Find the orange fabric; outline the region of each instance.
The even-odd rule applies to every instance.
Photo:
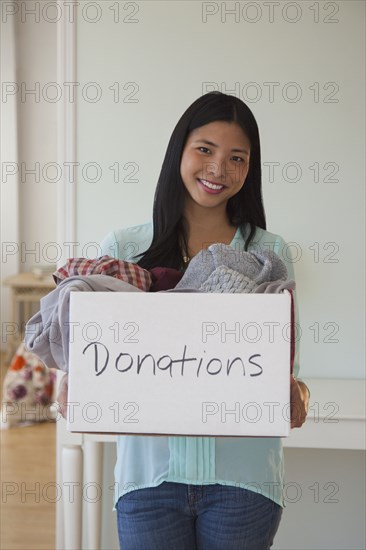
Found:
[[[13,370],[21,370],[26,364],[26,362],[23,356],[19,355],[16,355],[13,359],[12,364],[11,362],[10,369]]]

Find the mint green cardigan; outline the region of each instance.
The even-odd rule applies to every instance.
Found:
[[[192,484],[219,484],[240,487],[259,493],[283,507],[284,464],[281,438],[253,438],[162,436],[117,436],[117,460],[114,471],[115,477],[114,505],[121,496],[133,490],[157,486],[165,481]],[[102,255],[106,254],[122,260],[134,262],[133,256],[146,250],[151,243],[153,234],[152,222],[110,232],[101,243]],[[289,248],[281,237],[257,227],[254,239],[249,246],[249,251],[258,246],[273,250],[284,262],[287,268],[289,279],[294,279],[294,271]],[[244,240],[238,229],[230,245],[238,250],[244,250]],[[297,341],[294,365],[294,377],[298,376],[299,370]],[[297,304],[295,294],[295,321],[298,322]]]

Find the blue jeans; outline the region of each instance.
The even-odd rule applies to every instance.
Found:
[[[270,548],[279,525],[282,513],[282,507],[266,497],[246,489],[225,485],[191,485],[180,483],[163,482],[160,486],[131,491],[120,498],[117,504],[118,531],[121,550],[266,550]]]

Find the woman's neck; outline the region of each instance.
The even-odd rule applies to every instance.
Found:
[[[196,204],[192,204],[187,208],[186,208],[184,216],[187,223],[188,233],[192,233],[202,232],[206,234],[211,232],[216,233],[220,230],[226,229],[233,227],[230,222],[226,210],[226,206],[219,208],[204,208]]]
[[[230,244],[236,232],[236,227],[231,225],[226,213],[226,209],[221,210],[214,208],[203,208],[198,206],[194,208],[187,209],[185,216],[187,227],[187,239],[188,249],[185,253],[186,258],[190,259],[201,250],[208,247],[211,244],[221,242],[219,243]]]

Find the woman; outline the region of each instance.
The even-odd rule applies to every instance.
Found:
[[[282,515],[283,459],[281,438],[244,438],[119,436],[117,444],[118,453],[115,471],[116,488],[115,499],[118,518],[118,528],[121,548],[127,550],[241,550],[270,548]],[[186,110],[172,133],[161,170],[154,201],[153,222],[112,232],[102,242],[102,252],[124,260],[135,261],[145,269],[161,266],[183,270],[199,251],[216,242],[232,245],[236,249],[249,251],[258,246],[272,248],[287,265],[289,278],[293,278],[293,267],[283,252],[285,244],[282,238],[266,231],[265,215],[261,195],[261,169],[259,133],[255,119],[249,108],[238,98],[218,92],[211,92],[199,98]],[[291,427],[300,427],[306,419],[309,395],[305,385],[291,376]],[[298,374],[298,365],[295,361],[294,374]]]

